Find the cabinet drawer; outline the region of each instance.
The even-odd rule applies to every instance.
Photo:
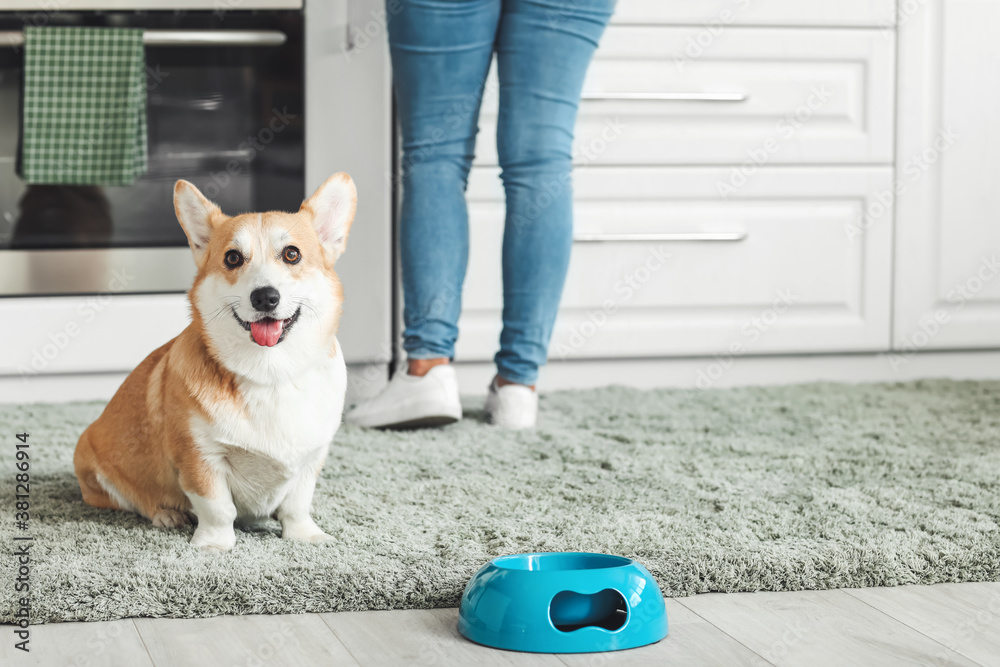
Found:
[[[894,88],[894,37],[873,30],[823,29],[729,28],[696,59],[685,54],[692,28],[612,26],[608,29],[588,73],[577,122],[574,159],[577,164],[602,165],[801,164],[889,164],[892,159]],[[491,72],[480,118],[477,164],[497,165],[496,138],[498,95],[495,73]]]
[[[696,25],[716,30],[721,26],[736,25],[881,27],[890,31],[895,22],[895,0],[842,0],[835,2],[820,0],[700,0],[696,2],[689,0],[618,0],[612,22],[630,24],[655,24]]]
[[[889,341],[892,210],[884,195],[891,186],[892,168],[769,168],[761,170],[727,201],[716,196],[716,184],[727,172],[718,168],[579,168],[575,177],[575,238],[573,256],[550,354],[554,357],[664,356],[726,353],[739,344],[743,353],[885,350]],[[502,304],[500,257],[504,211],[502,190],[495,170],[475,169],[470,182],[471,252],[457,354],[464,360],[491,358],[497,346]],[[863,234],[858,223],[864,210],[871,214]]]

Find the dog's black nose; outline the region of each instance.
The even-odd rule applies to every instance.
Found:
[[[280,300],[280,295],[277,289],[269,286],[255,289],[251,293],[250,298],[253,308],[258,311],[267,312],[273,311],[277,306]]]

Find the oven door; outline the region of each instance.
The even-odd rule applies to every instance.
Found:
[[[186,240],[173,212],[172,191],[177,179],[190,180],[227,213],[268,210],[297,210],[305,194],[303,13],[299,10],[284,11],[196,12],[53,12],[42,16],[47,25],[140,27],[146,30],[147,98],[149,171],[128,187],[26,185],[15,172],[20,115],[23,57],[21,31],[25,25],[37,25],[39,14],[0,12],[0,296],[128,292],[184,292],[190,285],[195,271]]]

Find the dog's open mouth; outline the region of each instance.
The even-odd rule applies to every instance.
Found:
[[[233,308],[233,316],[244,329],[250,332],[251,338],[255,343],[261,346],[272,347],[280,343],[299,317],[301,310],[301,305],[289,319],[277,319],[266,317],[250,322],[242,320]]]

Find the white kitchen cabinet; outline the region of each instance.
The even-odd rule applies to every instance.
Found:
[[[615,24],[608,28],[589,71],[576,129],[574,193],[576,243],[550,351],[552,359],[643,358],[682,356],[886,351],[891,346],[893,203],[881,194],[892,186],[895,97],[895,31],[890,22],[881,31],[860,3],[846,3],[843,23],[826,22],[833,15],[810,1],[792,8],[785,2],[763,3],[759,21],[783,11],[794,27],[734,26],[713,34],[696,56],[686,51],[705,26],[685,25],[671,11],[704,11],[706,6],[669,1],[662,4],[624,0]],[[465,361],[488,360],[497,349],[502,303],[499,250],[505,209],[496,164],[497,83],[491,72],[481,114],[477,158],[468,193],[471,227],[470,265],[464,293],[457,357]],[[892,3],[862,3],[868,10],[892,12]]]
[[[707,35],[697,37],[695,43],[710,41],[712,34],[729,25],[818,26],[865,26],[891,29],[895,21],[895,0],[840,0],[836,2],[819,0],[618,0],[613,22],[625,24],[680,24],[695,25],[707,29]]]
[[[994,348],[1000,346],[1000,112],[1000,44],[994,30],[1000,22],[1000,3],[984,0],[928,0],[921,9],[900,24],[899,105],[900,109],[897,152],[896,287],[894,342],[898,350],[966,348]]]
[[[695,59],[685,54],[692,27],[611,26],[606,32],[587,76],[575,134],[574,162],[585,165],[794,164],[888,164],[893,160],[894,66],[894,32],[842,29],[732,28],[725,31]],[[497,165],[495,141],[498,99],[495,75],[491,74],[480,118],[477,165]]]
[[[578,168],[574,180],[576,241],[560,314],[550,350],[552,358],[651,357],[678,355],[883,350],[889,345],[892,225],[875,226],[862,235],[853,233],[863,213],[892,181],[891,167],[770,167],[759,171],[728,199],[719,198],[716,185],[729,177],[726,167]],[[504,210],[502,189],[496,169],[478,168],[473,171],[469,188],[472,257],[465,286],[457,356],[462,361],[488,360],[497,349],[502,303],[500,255]]]
[[[384,30],[345,52],[343,44],[349,7],[346,2],[310,2],[306,8],[306,131],[309,138],[306,148],[306,192],[311,192],[337,171],[349,172],[358,189],[357,216],[351,228],[346,251],[335,267],[344,285],[344,312],[338,337],[349,363],[388,364],[392,358],[391,330],[393,326],[392,293],[393,289],[391,227],[391,179],[385,177],[391,168],[392,138],[392,109],[391,74]],[[350,0],[358,17],[373,16],[384,9],[384,0]]]

